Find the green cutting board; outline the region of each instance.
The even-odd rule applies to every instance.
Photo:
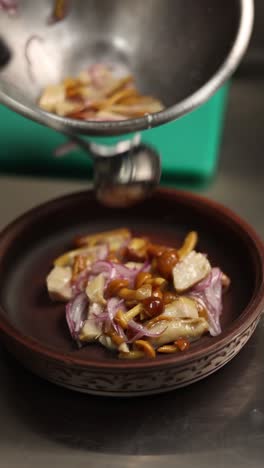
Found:
[[[207,102],[202,106],[189,114],[171,123],[149,130],[142,132],[143,142],[153,145],[162,156],[163,180],[174,181],[182,178],[191,180],[198,179],[208,180],[216,172],[221,136],[229,86],[225,85]],[[91,163],[85,154],[79,150],[74,151],[62,158],[55,158],[54,149],[65,141],[65,137],[49,129],[27,119],[2,106],[0,107],[1,134],[0,171],[5,173],[26,174],[32,174],[50,177],[78,178],[87,179],[91,177],[92,171]],[[112,145],[118,138],[92,138],[92,140]]]

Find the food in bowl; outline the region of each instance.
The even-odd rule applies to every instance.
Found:
[[[69,5],[68,4],[68,0],[54,0],[52,12],[48,22],[51,24],[56,23],[62,20],[66,17]],[[0,11],[3,10],[3,11],[9,13],[7,14],[13,15],[17,14],[18,10],[20,6],[20,1],[18,0],[0,0]]]
[[[66,78],[58,84],[47,86],[42,93],[38,103],[41,109],[65,117],[82,120],[103,121],[117,121],[135,118],[161,111],[165,108],[162,103],[157,99],[150,96],[145,96],[141,94],[137,88],[134,77],[131,75],[119,76],[113,66],[100,63],[91,66],[81,72],[76,78]]]
[[[120,359],[156,358],[157,353],[172,353],[189,350],[191,342],[200,339],[205,333],[214,336],[221,334],[220,318],[222,309],[222,293],[230,286],[230,279],[217,267],[212,267],[207,255],[195,250],[199,236],[193,231],[186,236],[182,246],[178,248],[155,244],[145,237],[133,237],[129,229],[124,228],[105,232],[81,237],[75,240],[75,248],[55,259],[53,268],[47,277],[47,289],[52,300],[66,302],[66,320],[73,340],[80,346],[96,342],[117,353]]]

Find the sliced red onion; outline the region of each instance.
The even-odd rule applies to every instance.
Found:
[[[111,262],[105,261],[98,261],[94,263],[91,270],[92,274],[97,275],[102,273],[106,275],[106,277],[111,279],[114,278],[114,270],[113,265]]]
[[[143,265],[138,271],[137,273],[142,272],[149,272],[151,269],[151,263],[147,260]]]
[[[141,324],[134,321],[135,320],[130,320],[128,324],[128,334],[130,338],[128,342],[129,343],[131,343],[143,337],[156,338],[160,336],[166,330],[167,326],[165,325],[164,329],[160,332],[152,332]]]
[[[196,284],[194,288],[195,292],[201,292],[201,293],[205,291],[209,286],[210,288],[211,282],[211,274],[208,275],[208,276],[197,284]]]
[[[72,291],[74,295],[75,295],[84,291],[87,285],[87,283],[90,273],[90,268],[89,268],[80,273],[80,274],[72,285]]]
[[[71,301],[67,304],[66,309],[66,318],[69,329],[73,339],[78,341],[78,336],[86,318],[87,318],[88,308],[88,299],[85,293],[80,293]]]
[[[115,323],[114,319],[118,310],[126,311],[125,304],[124,306],[124,301],[117,298],[112,298],[107,301],[106,307],[104,312],[103,307],[98,304],[93,303],[90,307],[89,312],[89,319],[94,320],[98,323],[104,324],[105,331],[109,331],[112,326],[116,332],[126,341],[126,336],[123,330],[119,325]]]
[[[62,157],[78,148],[78,145],[75,143],[71,141],[67,141],[67,142],[60,145],[55,149],[54,154],[57,158]]]
[[[123,329],[120,325],[117,325],[117,331],[118,335],[124,339],[124,342],[127,342],[127,337]]]
[[[199,301],[206,310],[208,314],[209,331],[212,336],[216,336],[221,333],[220,318],[222,311],[222,271],[218,268],[213,268],[210,274],[202,281],[195,286],[189,295]]]
[[[117,278],[128,279],[130,287],[133,287],[136,277],[139,271],[143,271],[142,267],[138,269],[130,269],[125,266],[124,265],[107,261],[99,261],[94,263],[92,267],[91,274],[97,274],[104,273],[108,280],[109,281]]]
[[[93,279],[95,275],[96,275],[102,272],[100,270],[97,274],[97,272],[92,270],[90,266],[82,272],[81,272],[72,286],[73,295],[81,292],[85,290],[87,283],[88,279]],[[102,261],[108,254],[108,247],[106,244],[102,244],[99,246],[94,247],[97,251],[97,256],[98,260],[94,265],[98,264],[96,263],[101,263],[101,259]]]
[[[108,320],[109,317],[107,312],[106,312],[104,313],[103,313],[97,316],[94,316],[90,319],[92,320],[96,321],[95,322],[103,324],[104,322]]]
[[[119,328],[117,324],[115,323],[114,319],[118,310],[125,310],[125,308],[124,301],[114,297],[107,301],[106,312],[107,310],[108,317],[105,322],[106,331],[110,331],[111,325],[118,334],[119,332]]]
[[[104,307],[100,304],[96,303],[92,303],[89,308],[88,319],[89,320],[93,321],[98,324],[103,325],[103,324],[108,318],[108,313],[106,312],[104,312]]]
[[[149,271],[150,267],[150,262],[146,262],[141,266],[133,268],[129,268],[121,264],[115,264],[116,276],[117,277],[129,280],[130,282],[130,287],[133,287],[134,285],[137,274],[144,271],[144,272]]]
[[[115,277],[126,279],[131,283],[131,287],[133,285],[135,280],[136,276],[140,270],[141,269],[135,268],[131,269],[121,264],[116,264],[118,263],[114,264],[115,273]]]
[[[17,12],[19,0],[0,0],[0,10],[3,10],[10,14],[16,14]]]

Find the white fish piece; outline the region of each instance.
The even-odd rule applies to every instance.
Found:
[[[204,254],[192,251],[174,266],[173,271],[173,279],[175,290],[180,293],[185,291],[189,289],[209,275],[211,268],[210,263]]]
[[[61,301],[66,302],[70,300],[72,296],[72,291],[70,281],[71,283],[72,272],[71,268],[67,267],[55,266],[51,271],[47,277],[46,282],[50,298],[55,301]]]

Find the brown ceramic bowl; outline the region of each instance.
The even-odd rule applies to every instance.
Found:
[[[102,395],[130,396],[164,392],[188,385],[207,376],[222,367],[238,353],[253,333],[264,309],[263,245],[251,228],[228,209],[200,197],[172,190],[159,189],[153,197],[140,205],[123,211],[107,209],[96,202],[91,191],[67,196],[45,204],[27,213],[8,226],[0,236],[0,333],[3,344],[22,364],[36,374],[52,382],[78,391]],[[207,253],[213,264],[221,267],[232,278],[232,286],[224,298],[224,308],[222,316],[222,334],[215,338],[206,335],[199,341],[192,344],[189,351],[173,355],[159,356],[154,360],[126,362],[118,360],[116,356],[99,345],[94,344],[78,350],[71,339],[65,322],[64,305],[50,303],[45,286],[45,278],[50,269],[53,258],[69,247],[73,237],[82,233],[99,231],[128,225],[136,233],[145,234],[156,240],[178,245],[188,230],[195,229],[200,235],[199,250]]]

